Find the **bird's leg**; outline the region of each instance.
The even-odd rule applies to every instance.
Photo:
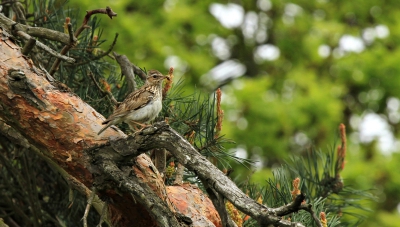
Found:
[[[146,127],[151,125],[144,124],[134,121],[131,120],[128,125],[129,125],[130,129],[136,133],[140,132]],[[141,129],[138,129],[137,125],[141,126]]]

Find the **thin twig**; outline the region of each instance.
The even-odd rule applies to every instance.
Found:
[[[89,226],[87,224],[87,217],[90,210],[90,208],[91,206],[96,193],[96,189],[97,188],[93,187],[92,191],[88,200],[87,205],[85,210],[84,215],[82,219],[83,219],[83,223],[84,227],[85,227]]]
[[[74,63],[75,61],[75,59],[68,57],[64,55],[62,55],[58,53],[49,47],[39,41],[36,41],[36,46],[43,50],[47,52],[51,55],[55,57],[60,60],[60,59],[69,63]],[[16,34],[24,39],[29,41],[32,37],[26,33],[22,31],[17,31]]]
[[[46,77],[49,82],[54,82],[55,80],[47,71],[39,62],[39,68],[45,73]]]
[[[82,24],[81,27],[79,27],[75,34],[75,37],[78,37],[83,30],[85,29],[88,22],[90,18],[93,14],[107,14],[110,18],[111,19],[115,16],[117,16],[117,13],[113,12],[111,8],[108,6],[107,5],[105,9],[97,9],[89,11],[86,11],[87,14],[85,16]]]
[[[90,62],[103,58],[103,57],[108,55],[111,52],[115,45],[117,41],[117,39],[119,35],[117,32],[114,38],[113,42],[107,51],[101,54],[100,54],[93,58],[83,62],[79,62],[72,65],[77,66],[84,65]]]
[[[109,97],[113,104],[117,106],[119,103],[114,97],[110,91],[105,90],[100,87],[100,85],[99,85],[91,72],[88,73],[88,74],[92,80],[95,84],[96,86],[100,91],[100,92]]]
[[[323,227],[323,226],[320,220],[312,208],[312,205],[310,204],[303,204],[299,207],[299,211],[301,208],[301,210],[305,210],[310,213],[312,217],[316,223],[317,226],[319,227]]]
[[[102,227],[102,223],[104,222],[104,218],[106,214],[106,212],[108,205],[106,202],[103,206],[102,211],[100,216],[100,220],[98,225],[96,226],[98,227]]]
[[[16,21],[22,24],[26,24],[25,11],[25,10],[23,6],[20,2],[14,2],[14,4],[12,4],[12,8],[16,16]]]
[[[305,196],[302,192],[295,197],[295,198],[293,202],[277,208],[270,208],[270,212],[272,212],[279,216],[283,216],[300,210],[305,210],[309,212],[312,216],[318,227],[322,227],[322,225],[319,219],[314,212],[311,204],[304,204],[303,202],[305,198]]]
[[[99,14],[97,13],[106,14],[111,18],[118,15],[114,12],[113,12],[111,8],[107,6],[106,9],[98,9],[90,11],[87,11],[87,13],[82,24],[77,30],[74,35],[77,38],[85,28],[88,28],[87,24],[90,18],[93,14]],[[51,75],[55,75],[54,74],[58,69],[61,62],[59,59],[56,59],[53,64],[49,72],[50,74]],[[75,44],[75,42],[70,43],[64,46],[60,53],[60,54],[65,55]]]

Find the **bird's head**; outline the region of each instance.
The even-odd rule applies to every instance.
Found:
[[[147,81],[146,79],[146,84],[157,84],[161,83],[166,77],[168,80],[168,77],[161,74],[159,71],[155,70],[149,70],[148,72]]]

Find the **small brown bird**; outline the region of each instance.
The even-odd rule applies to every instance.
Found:
[[[123,122],[127,123],[132,130],[137,129],[137,125],[144,127],[148,125],[142,124],[152,120],[158,115],[162,108],[162,81],[167,77],[163,75],[157,70],[148,70],[148,76],[144,85],[139,89],[129,94],[125,99],[109,117],[101,124],[107,124],[98,133],[98,135],[112,125],[115,125]]]

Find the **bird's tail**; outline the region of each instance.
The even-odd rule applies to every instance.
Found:
[[[112,125],[113,125],[112,121],[106,121],[101,124],[108,124],[102,128],[98,133],[99,136],[104,130],[105,130]]]

